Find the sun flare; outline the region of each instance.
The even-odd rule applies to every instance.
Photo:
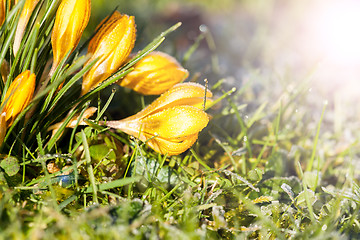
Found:
[[[313,25],[314,29],[314,34],[320,51],[326,60],[345,65],[350,64],[355,64],[360,62],[360,30],[359,26],[360,20],[360,1],[352,0],[347,0],[343,1],[326,1],[322,3],[315,13]]]

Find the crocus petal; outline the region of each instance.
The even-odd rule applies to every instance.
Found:
[[[71,52],[75,49],[79,42],[82,34],[88,23],[90,17],[91,7],[91,0],[62,0],[62,1],[57,11],[55,21],[54,27],[52,32],[51,41],[53,49],[53,65],[49,75],[53,73],[60,62],[66,55],[69,51]]]
[[[189,136],[181,141],[179,141],[173,142],[166,139],[164,139],[157,137],[148,138],[146,142],[146,144],[157,152],[158,152],[162,154],[167,154],[168,156],[177,155],[182,153],[191,147],[196,141],[198,137],[198,134],[194,134]]]
[[[5,19],[6,9],[6,1],[8,0],[0,0],[0,26],[4,23]]]
[[[207,114],[199,109],[191,106],[176,106],[161,111],[143,118],[139,121],[143,130],[142,131],[156,135],[166,139],[176,139],[185,137],[201,131],[207,124],[209,120]],[[138,129],[139,132],[142,129]]]
[[[35,74],[31,74],[29,69],[18,76],[14,80],[9,87],[6,93],[4,100],[5,105],[2,112],[6,112],[6,121],[9,127],[13,122],[19,113],[25,109],[30,102],[32,98],[35,87]]]
[[[147,107],[135,115],[129,118],[142,118],[146,117],[146,116],[170,107],[184,105],[196,106],[200,106],[204,101],[205,93],[205,89],[202,85],[195,83],[181,83],[177,84],[163,94]],[[212,98],[212,93],[207,89],[206,96],[208,98]]]
[[[16,30],[14,43],[13,48],[15,57],[19,49],[23,36],[26,26],[34,9],[37,4],[39,0],[26,0],[20,16]]]
[[[116,11],[115,11],[110,18],[103,21],[98,28],[98,31],[89,44],[88,52],[93,54],[88,63],[98,59],[95,65],[84,75],[82,87],[82,95],[83,95],[109,77],[121,67],[128,57],[134,45],[136,36],[136,28],[134,18],[133,16],[123,15]]]
[[[119,84],[121,86],[133,89],[135,91],[145,95],[157,95],[161,94],[172,87],[174,85],[182,81],[188,77],[188,71],[181,66],[176,60],[176,59],[162,52],[155,51],[142,58],[139,62],[134,65],[134,70],[125,76]]]

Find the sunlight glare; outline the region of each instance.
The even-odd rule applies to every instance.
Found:
[[[321,6],[316,13],[313,24],[316,38],[317,38],[319,50],[327,60],[343,65],[351,64],[356,64],[360,62],[360,1],[354,0],[345,0],[343,1],[325,1]]]

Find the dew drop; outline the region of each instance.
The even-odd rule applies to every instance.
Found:
[[[199,26],[199,30],[202,32],[207,32],[208,31],[208,27],[204,24],[203,24]]]
[[[327,229],[327,225],[325,224],[322,226],[322,230],[325,231]]]

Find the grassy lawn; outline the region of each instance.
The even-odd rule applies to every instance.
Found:
[[[53,28],[59,1],[42,0],[33,8],[16,54],[16,31],[23,1],[5,11],[7,17],[0,29],[1,100],[0,117],[0,239],[360,239],[360,180],[359,155],[360,120],[358,70],[359,55],[349,39],[356,39],[355,19],[340,26],[338,33],[336,26],[346,15],[336,15],[339,9],[351,17],[351,9],[360,9],[350,1],[343,10],[336,0],[325,3],[321,1],[243,0],[206,1],[186,0],[92,1],[91,16],[86,28],[79,30],[87,21],[82,15],[74,35],[79,34],[79,44],[69,38],[61,41],[51,39],[57,32]],[[189,75],[185,81],[199,84],[180,85],[191,89],[184,91],[164,90],[164,94],[149,95],[121,86],[121,82],[137,70],[136,66],[154,51],[162,51],[175,58]],[[118,12],[135,17],[136,41],[130,39],[135,30],[130,20],[123,20],[130,28],[112,40],[98,45],[104,49],[114,47],[108,52],[90,52],[97,34],[108,32],[97,25],[111,14],[117,6]],[[84,86],[85,79],[97,79],[96,66],[107,53],[113,61],[104,67],[106,77],[90,86]],[[36,75],[33,88],[20,84],[12,90],[12,83],[26,70]],[[109,70],[124,51],[132,51],[115,70]],[[123,35],[129,38],[129,45],[117,50]],[[184,98],[171,100],[171,91],[178,93]],[[21,106],[18,114],[9,117],[9,111]],[[56,65],[56,43],[62,56]],[[179,74],[167,67],[165,73],[174,76]],[[197,88],[198,95],[185,97]],[[330,23],[335,33],[325,31]],[[18,95],[14,92],[20,89],[27,89]],[[340,32],[349,26],[351,32]],[[159,82],[155,88],[163,87]],[[346,45],[351,48],[347,54]]]

